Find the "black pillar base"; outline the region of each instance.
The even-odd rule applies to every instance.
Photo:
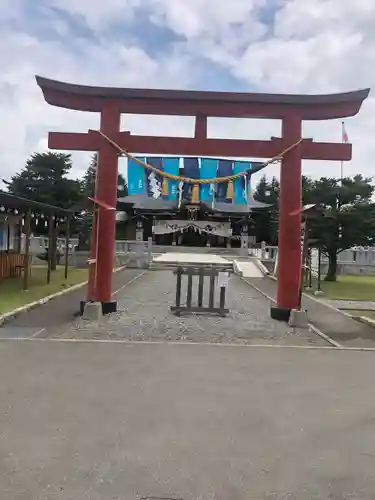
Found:
[[[116,312],[117,310],[117,300],[113,301],[101,302],[102,308],[102,314],[105,315]],[[87,301],[80,301],[80,310],[79,314],[82,316],[84,312],[85,304],[86,306]]]
[[[270,314],[271,318],[280,321],[288,322],[290,317],[291,309],[289,308],[283,308],[275,306],[276,307],[271,307]]]

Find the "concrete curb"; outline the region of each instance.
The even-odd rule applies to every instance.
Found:
[[[373,320],[370,318],[363,316],[351,316],[351,318],[355,320],[365,324],[371,327],[375,328],[375,320]]]
[[[237,261],[235,260],[233,260],[233,266],[234,274],[238,275],[241,278],[243,278],[243,273],[240,269]]]
[[[8,321],[16,317],[21,314],[29,311],[48,302],[53,299],[63,296],[71,292],[83,288],[88,282],[87,280],[67,288],[60,291],[37,300],[24,305],[20,307],[6,313],[0,316],[0,326],[1,326]],[[116,273],[121,271],[127,267],[123,266],[118,268],[114,272]]]
[[[254,262],[255,264],[262,273],[263,275],[268,276],[270,275],[270,273],[264,264],[258,259],[254,259]]]
[[[234,273],[240,277],[240,278],[244,278],[243,271],[242,272],[239,266],[241,262],[250,262],[254,264],[261,273],[263,276],[267,276],[269,273],[268,271],[262,263],[256,258],[249,258],[249,259],[245,261],[233,260],[233,265]]]

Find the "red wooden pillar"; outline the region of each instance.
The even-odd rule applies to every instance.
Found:
[[[300,215],[290,215],[299,210],[301,206],[302,189],[301,170],[301,153],[300,146],[298,146],[284,156],[281,167],[280,194],[279,219],[278,258],[278,268],[277,307],[271,311],[271,315],[276,319],[288,320],[291,309],[299,308],[299,284],[301,268]],[[282,128],[282,135],[288,144],[293,144],[301,138],[302,121],[298,113],[294,113],[283,119]]]
[[[112,312],[116,310],[116,301],[112,301],[112,278],[115,255],[115,246],[116,210],[107,210],[99,208],[98,213],[97,232],[97,252],[95,297],[96,301],[101,302],[103,307],[103,313]],[[98,158],[98,162],[96,184],[96,195],[99,200],[112,207],[116,207],[117,201],[118,159],[118,154],[115,148],[109,143],[103,139],[98,137],[100,144]],[[101,113],[100,130],[105,134],[110,137],[119,132],[120,128],[120,120],[121,114],[117,106],[110,103],[103,105]]]

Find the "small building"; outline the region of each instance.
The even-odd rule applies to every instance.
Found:
[[[73,211],[50,205],[33,201],[4,192],[0,190],[0,279],[17,276],[24,272],[25,282],[27,288],[28,272],[30,261],[30,251],[31,231],[32,221],[42,223],[48,235],[48,240],[52,247],[56,248],[57,233],[58,227],[70,220],[75,215]],[[69,224],[67,224],[66,233],[68,240],[69,234]]]

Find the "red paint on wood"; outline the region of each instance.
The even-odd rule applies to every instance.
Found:
[[[270,141],[254,140],[210,139],[192,138],[139,136],[131,135],[127,132],[112,133],[111,138],[124,149],[134,154],[148,154],[167,155],[217,156],[271,158],[275,156],[291,145],[286,139],[276,138]],[[106,141],[95,132],[89,133],[72,133],[50,132],[48,145],[51,149],[97,151],[101,146]],[[316,143],[306,138],[301,145],[301,154],[303,159],[311,159],[331,161],[350,161],[352,154],[352,144]]]
[[[112,284],[112,276],[115,259],[115,244],[116,210],[108,210],[99,207],[98,212],[97,264],[96,279],[96,300],[100,302],[107,302],[111,300]],[[117,201],[118,161],[118,156],[117,152],[108,142],[105,144],[101,142],[98,158],[96,197],[109,207],[116,207]],[[105,134],[110,136],[118,131],[120,126],[120,111],[109,103],[102,111],[101,115],[100,130]]]
[[[302,120],[320,120],[353,116],[358,113],[362,103],[368,96],[369,89],[337,94],[325,95],[306,95],[274,94],[168,90],[154,89],[137,89],[82,86],[36,77],[38,84],[42,90],[46,101],[52,105],[74,110],[101,112],[102,108],[109,102],[121,112],[137,114],[152,114],[190,116],[245,117],[281,119],[292,115],[297,108]]]
[[[298,308],[299,302],[299,279],[301,267],[301,258],[300,225],[301,217],[298,211],[301,207],[302,192],[301,173],[301,154],[300,147],[296,147],[295,149],[287,153],[282,161],[280,184],[279,219],[278,254],[278,275],[277,304],[279,308],[293,309]],[[297,113],[292,119],[285,120],[282,127],[283,137],[293,143],[297,142],[301,136],[301,131],[302,123],[300,118]],[[297,215],[290,214],[297,211]]]
[[[282,119],[292,114],[290,105],[266,103],[234,103],[224,102],[220,103],[214,102],[164,101],[150,101],[146,99],[123,100],[119,99],[110,99],[111,103],[119,109],[121,113],[156,115],[194,116],[201,115],[213,117],[257,118],[268,119]],[[343,118],[356,115],[359,111],[362,102],[347,102],[349,103],[318,104],[305,106],[301,106],[302,120],[322,120]],[[82,98],[75,95],[71,96],[51,91],[45,91],[46,102],[59,107],[69,109],[92,112],[99,112],[104,104],[102,99],[96,97],[86,96]]]

